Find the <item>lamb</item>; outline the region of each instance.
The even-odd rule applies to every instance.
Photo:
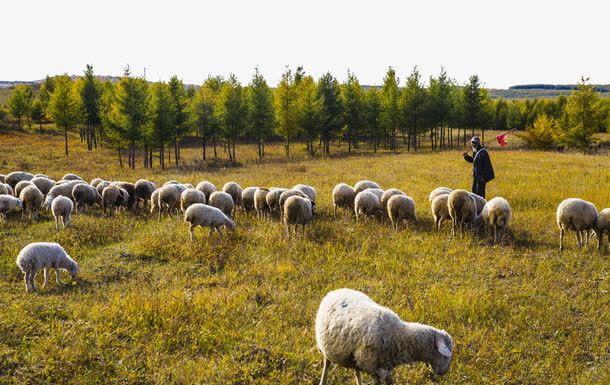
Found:
[[[464,228],[467,223],[474,224],[477,218],[477,204],[472,194],[465,190],[461,189],[457,189],[450,193],[448,199],[448,206],[449,214],[452,219],[452,234],[454,238],[456,235],[456,229],[459,224],[462,237],[464,234]]]
[[[18,210],[23,210],[23,204],[21,199],[14,197],[10,195],[0,195],[0,222],[4,220],[6,216],[10,211],[20,209]]]
[[[283,221],[286,226],[287,234],[290,235],[290,226],[295,225],[294,231],[296,235],[298,224],[302,225],[302,233],[305,234],[305,225],[311,222],[313,216],[312,203],[309,199],[296,195],[287,198],[284,204],[283,213]]]
[[[607,234],[610,243],[610,208],[605,208],[598,213],[596,225],[597,225],[598,249],[601,251],[603,244],[603,239],[605,234]]]
[[[96,204],[101,208],[103,207],[103,200],[101,196],[96,188],[87,184],[83,183],[75,186],[72,191],[72,196],[75,203],[76,212],[83,211],[86,207],[90,207]]]
[[[220,226],[226,226],[229,230],[234,231],[236,227],[235,223],[220,210],[217,208],[200,203],[195,203],[187,208],[184,215],[184,221],[189,223],[190,239],[194,242],[194,230],[196,226],[209,227],[210,231],[208,237],[216,230],[221,237],[222,233],[220,230]]]
[[[13,190],[17,184],[21,181],[28,181],[32,179],[33,175],[30,173],[20,171],[16,171],[10,173],[6,175],[4,179],[5,179],[3,183],[9,184]]]
[[[246,187],[242,192],[242,200],[241,198],[242,205],[242,209],[244,209],[244,211],[249,212],[253,210],[254,208],[254,197],[255,193],[258,188],[259,187]]]
[[[454,340],[447,332],[428,325],[403,321],[391,310],[376,303],[363,293],[355,290],[343,288],[329,292],[322,300],[316,316],[315,325],[317,345],[324,357],[323,370],[320,385],[326,385],[330,364],[334,364],[355,370],[357,384],[362,385],[361,371],[373,376],[376,384],[393,384],[392,372],[397,366],[418,362],[423,362],[431,366],[435,375],[443,375],[448,371],[453,355]]]
[[[83,184],[84,182],[80,180],[75,180],[71,181],[67,181],[63,183],[57,184],[47,193],[43,207],[46,210],[50,209],[52,200],[56,197],[61,195],[72,199],[72,191],[74,187],[79,184]]]
[[[397,232],[400,223],[404,220],[412,220],[416,222],[418,221],[415,211],[415,204],[414,200],[410,197],[403,195],[398,194],[390,197],[387,203],[387,213],[392,223],[393,228]]]
[[[578,198],[570,198],[561,202],[557,209],[556,216],[557,224],[560,230],[560,251],[563,251],[563,241],[565,230],[571,230],[576,232],[576,236],[578,243],[578,247],[582,249],[583,243],[583,238],[586,234],[587,245],[589,243],[590,233],[591,229],[597,232],[596,221],[597,223],[597,208],[591,203]],[[597,234],[599,239],[601,235]]]
[[[44,177],[40,176],[36,176],[30,181],[44,194],[42,195],[46,195],[56,183],[54,180]]]
[[[354,188],[344,183],[339,183],[334,187],[332,192],[333,204],[333,213],[335,218],[337,214],[337,208],[342,208],[346,209],[350,211],[354,210],[354,202],[356,194]]]
[[[449,194],[440,194],[435,197],[432,201],[431,206],[431,210],[433,214],[434,221],[437,232],[440,232],[441,224],[445,221],[451,219],[449,212],[448,204]]]
[[[24,188],[34,184],[30,181],[24,181],[26,180],[18,182],[14,189],[14,193],[15,197],[19,197],[21,192]]]
[[[182,192],[180,206],[182,211],[185,212],[190,205],[197,203],[206,204],[205,194],[200,191],[193,188],[188,188]]]
[[[282,212],[280,204],[280,198],[283,193],[290,189],[284,188],[273,187],[270,190],[269,194],[266,195],[266,203],[268,207],[271,214],[278,213]]]
[[[511,216],[511,208],[507,200],[501,197],[495,197],[486,203],[481,213],[482,221],[486,229],[493,229],[493,244],[497,243],[502,237],[504,230],[509,224]]]
[[[22,189],[19,196],[22,202],[22,220],[27,209],[29,211],[32,219],[37,220],[38,215],[38,211],[42,204],[44,199],[42,192],[33,184],[29,185]]]
[[[201,182],[197,184],[196,189],[204,193],[206,197],[206,201],[209,201],[209,197],[213,192],[217,191],[217,190],[216,186],[212,183],[208,181],[201,181]]]
[[[229,194],[232,197],[234,205],[234,212],[241,203],[241,200],[242,190],[241,186],[235,182],[228,182],[223,186],[222,191]]]
[[[483,209],[487,202],[486,200],[478,195],[471,192],[470,194],[474,199],[476,203],[476,209],[477,215],[481,215],[481,213]]]
[[[26,292],[33,292],[37,291],[35,280],[36,276],[40,270],[44,270],[44,282],[42,286],[44,288],[48,284],[49,269],[54,269],[56,274],[56,280],[59,285],[63,285],[60,278],[60,268],[69,272],[73,281],[75,280],[79,269],[78,265],[66,252],[59,244],[55,243],[39,242],[35,242],[26,246],[21,250],[16,259],[16,264],[24,274],[24,278],[26,287]]]
[[[146,208],[147,201],[150,201],[152,193],[156,190],[156,186],[153,182],[143,179],[139,179],[135,184],[135,200],[136,208],[140,207],[138,202],[143,201],[144,207]]]
[[[126,204],[122,204],[121,206],[125,206],[129,209],[133,208],[136,201],[136,196],[135,185],[134,183],[126,182],[118,181],[120,182],[113,182],[109,185],[114,186],[124,189],[128,194],[128,200]]]
[[[368,188],[380,189],[380,185],[375,182],[366,180],[361,180],[356,183],[354,187],[355,193],[357,194],[362,191],[366,190]]]
[[[270,194],[270,190],[266,188],[258,188],[255,193],[254,198],[254,205],[256,213],[258,218],[263,218],[270,214],[270,208],[267,203],[266,197]]]
[[[78,180],[83,181],[83,178],[75,174],[69,173],[67,174],[66,174],[60,179],[65,180]]]
[[[120,198],[121,193],[118,187],[114,186],[108,186],[103,189],[102,193],[103,211],[105,215],[108,208],[111,215],[113,210],[117,206],[117,202]]]
[[[59,231],[59,223],[60,217],[64,228],[66,228],[71,220],[71,214],[73,210],[74,206],[73,202],[69,198],[60,195],[53,199],[51,206],[51,210],[55,220],[56,231]]]
[[[183,190],[179,188],[177,184],[168,184],[159,189],[158,200],[158,204],[159,212],[158,221],[162,220],[161,219],[164,208],[170,218],[173,218],[171,213],[176,210],[177,211],[180,206],[181,194]]]
[[[282,192],[280,195],[279,201],[280,211],[280,216],[283,217],[283,211],[285,203],[288,198],[292,196],[300,196],[304,198],[309,199],[307,195],[301,191],[299,190],[289,190]],[[312,204],[312,208],[313,210],[313,206]]]
[[[225,192],[221,191],[214,191],[210,196],[208,203],[210,206],[215,207],[221,210],[226,216],[230,217],[234,209],[235,204],[231,195]]]
[[[434,199],[438,196],[442,195],[446,195],[450,194],[453,190],[449,188],[445,187],[439,187],[435,189],[429,194],[429,202],[432,203]]]
[[[393,196],[397,195],[401,195],[406,196],[406,194],[402,191],[395,188],[391,188],[385,191],[384,191],[382,195],[380,200],[381,206],[382,211],[386,212],[388,206],[387,206],[389,199]]]
[[[368,189],[356,194],[355,200],[354,207],[356,219],[358,221],[360,215],[373,216],[380,211],[380,201],[377,195],[376,195]]]

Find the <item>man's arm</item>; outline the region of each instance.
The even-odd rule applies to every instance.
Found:
[[[468,156],[468,152],[464,152],[463,155],[464,158],[467,162],[472,163],[473,163],[473,157],[469,155]]]

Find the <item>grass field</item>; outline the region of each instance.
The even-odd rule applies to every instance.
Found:
[[[456,343],[451,371],[437,380],[424,365],[404,366],[395,371],[397,384],[610,384],[610,258],[608,252],[599,255],[592,244],[585,250],[576,250],[574,234],[569,234],[566,250],[560,255],[554,215],[559,201],[574,196],[592,201],[599,209],[610,206],[610,157],[503,150],[491,152],[497,178],[488,185],[488,197],[503,196],[511,203],[514,215],[507,243],[495,246],[474,237],[452,240],[446,223],[442,235],[434,232],[427,195],[437,186],[469,188],[471,171],[458,152],[340,156],[329,159],[280,161],[281,145],[268,145],[272,161],[253,163],[254,147],[239,147],[236,155],[245,165],[235,168],[216,168],[203,172],[191,166],[161,170],[119,168],[115,154],[103,149],[90,153],[76,140],[71,141],[71,157],[65,160],[60,136],[23,134],[0,134],[0,174],[19,169],[57,177],[73,171],[88,179],[100,176],[108,180],[148,178],[159,184],[169,179],[194,183],[207,178],[219,186],[232,179],[245,186],[291,186],[297,183],[312,184],[318,191],[318,216],[305,235],[289,241],[281,237],[281,224],[238,212],[237,231],[221,239],[197,230],[198,241],[188,241],[188,227],[181,221],[165,218],[160,222],[140,212],[105,217],[99,212],[73,216],[72,226],[56,234],[49,212],[38,222],[20,221],[18,215],[0,224],[0,384],[317,384],[323,362],[315,344],[313,324],[319,301],[330,290],[348,286],[367,293],[372,299],[395,310],[403,319],[431,324],[452,334]],[[384,188],[397,187],[415,199],[420,223],[394,234],[387,223],[364,221],[356,223],[348,213],[332,219],[331,190],[337,182],[353,183],[362,178],[376,180]],[[25,294],[23,276],[14,263],[20,248],[33,241],[59,241],[81,266],[78,284],[59,287],[53,282],[38,294]],[[330,375],[332,384],[353,383],[352,372],[336,368]]]

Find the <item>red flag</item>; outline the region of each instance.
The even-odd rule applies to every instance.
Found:
[[[505,140],[507,133],[504,133],[504,134],[496,136],[496,139],[499,145],[501,146],[505,146],[507,144]]]

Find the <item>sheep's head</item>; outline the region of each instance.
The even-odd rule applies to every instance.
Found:
[[[23,203],[22,199],[17,199],[16,206],[16,208],[21,209],[23,209]]]
[[[443,375],[448,371],[453,355],[453,339],[448,333],[443,330],[438,330],[435,334],[434,342],[435,344],[430,362],[429,362],[435,375]]]
[[[79,268],[78,264],[75,261],[74,264],[70,266],[70,267],[68,270],[71,276],[72,280],[75,280],[78,272]]]
[[[234,231],[235,231],[236,227],[236,226],[235,222],[229,219],[227,219],[226,226],[229,230]]]

